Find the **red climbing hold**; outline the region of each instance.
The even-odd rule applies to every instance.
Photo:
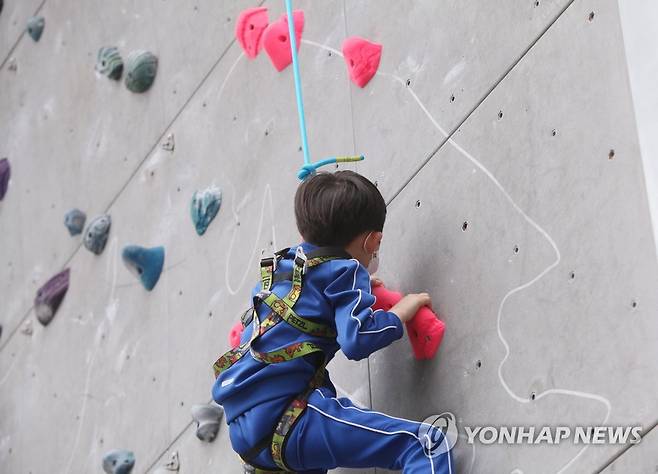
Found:
[[[370,81],[377,71],[380,62],[382,49],[382,45],[370,42],[360,37],[350,37],[343,42],[342,51],[347,65],[350,78],[355,84],[362,88]]]
[[[271,61],[277,71],[281,71],[291,64],[292,60],[287,15],[284,14],[279,20],[269,25],[263,34],[263,46]],[[304,12],[296,9],[293,13],[293,17],[296,39],[297,50],[299,50],[302,32],[304,27]]]
[[[406,323],[407,331],[414,353],[416,359],[420,360],[433,358],[442,340],[445,330],[445,324],[427,307],[422,307],[416,314],[412,320]],[[402,297],[402,294],[387,289],[383,286],[377,286],[372,289],[372,293],[377,299],[373,307],[374,310],[381,309],[388,312]]]
[[[267,27],[269,22],[267,12],[267,8],[263,7],[257,7],[244,10],[239,16],[236,23],[235,36],[247,56],[252,59],[256,57],[260,51],[261,45],[261,37]]]
[[[240,341],[242,333],[244,329],[241,321],[238,321],[232,328],[229,334],[229,342],[232,349],[236,348],[240,345]]]

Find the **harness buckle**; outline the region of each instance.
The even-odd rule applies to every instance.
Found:
[[[308,259],[300,245],[298,246],[296,251],[295,258],[294,262],[296,266],[298,266],[302,267],[302,274],[306,274],[308,267]]]

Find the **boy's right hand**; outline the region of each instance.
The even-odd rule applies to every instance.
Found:
[[[397,304],[392,307],[390,311],[397,315],[403,323],[410,321],[416,314],[421,307],[426,306],[431,306],[431,296],[427,293],[419,293],[417,294],[409,294],[403,297]]]

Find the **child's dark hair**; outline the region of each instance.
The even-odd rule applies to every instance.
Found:
[[[333,173],[318,173],[301,183],[295,195],[295,215],[298,229],[305,241],[318,246],[345,246],[361,233],[367,231],[382,231],[386,216],[386,204],[379,190],[366,178],[352,171],[346,170]]]

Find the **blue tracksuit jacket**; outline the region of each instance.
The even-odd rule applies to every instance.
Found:
[[[255,343],[255,350],[272,351],[299,341],[310,341],[322,347],[330,360],[340,348],[348,359],[359,360],[403,337],[403,325],[398,317],[390,312],[371,310],[376,298],[371,293],[370,277],[366,269],[355,259],[342,259],[326,262],[309,270],[304,277],[302,293],[295,306],[295,311],[306,318],[327,324],[336,329],[336,341],[310,336],[281,321]],[[303,357],[276,364],[263,364],[247,354],[217,378],[212,389],[213,399],[223,406],[233,449],[238,453],[244,453],[272,431],[291,400],[306,389],[317,367]],[[419,460],[410,460],[410,453],[419,451],[408,449],[409,436],[393,445],[394,436],[385,437],[388,445],[380,447],[390,457],[369,449],[369,456],[377,455],[377,459],[361,459],[360,464],[400,469]],[[324,387],[314,392],[309,401],[317,400],[314,406],[326,415],[321,419],[328,421],[341,416],[330,415],[335,400],[342,409],[351,402],[347,398],[335,399],[335,389],[327,375]],[[373,428],[362,434],[366,437],[382,431],[380,422],[391,424],[389,419],[374,419],[376,413],[354,408],[346,411],[345,420],[358,414],[360,424],[369,419]],[[302,446],[294,439],[299,429],[293,428],[286,450],[287,462],[299,470],[311,469],[309,465],[295,449]],[[349,466],[327,446],[328,458],[323,461],[315,452],[313,459],[319,470],[306,472],[321,472],[336,465]],[[279,262],[277,273],[291,271],[296,248],[291,248],[286,257]],[[290,280],[274,283],[272,291],[283,298],[291,288]],[[257,459],[261,465],[275,467],[266,448]],[[396,418],[388,417],[406,425],[406,431],[417,431],[418,423]],[[245,342],[251,337],[252,328],[250,324],[244,331],[240,342]],[[269,311],[268,305],[261,304],[258,317],[262,320]],[[306,254],[317,247],[303,242],[301,246]],[[252,297],[262,288],[259,282],[252,291]],[[408,459],[403,459],[396,449],[403,450]],[[333,404],[325,409],[318,408],[323,403]],[[327,427],[331,430],[346,428],[344,424],[339,427]],[[418,470],[412,472],[435,472],[433,466],[431,471]],[[334,450],[345,451],[339,446],[333,446]],[[349,454],[349,460],[356,459],[354,454]],[[312,418],[306,412],[301,418]],[[342,439],[350,439],[347,435],[341,433]],[[360,432],[352,427],[350,432]],[[422,463],[427,468],[427,458]],[[297,423],[301,427],[309,423]],[[372,445],[374,440],[366,440]]]

